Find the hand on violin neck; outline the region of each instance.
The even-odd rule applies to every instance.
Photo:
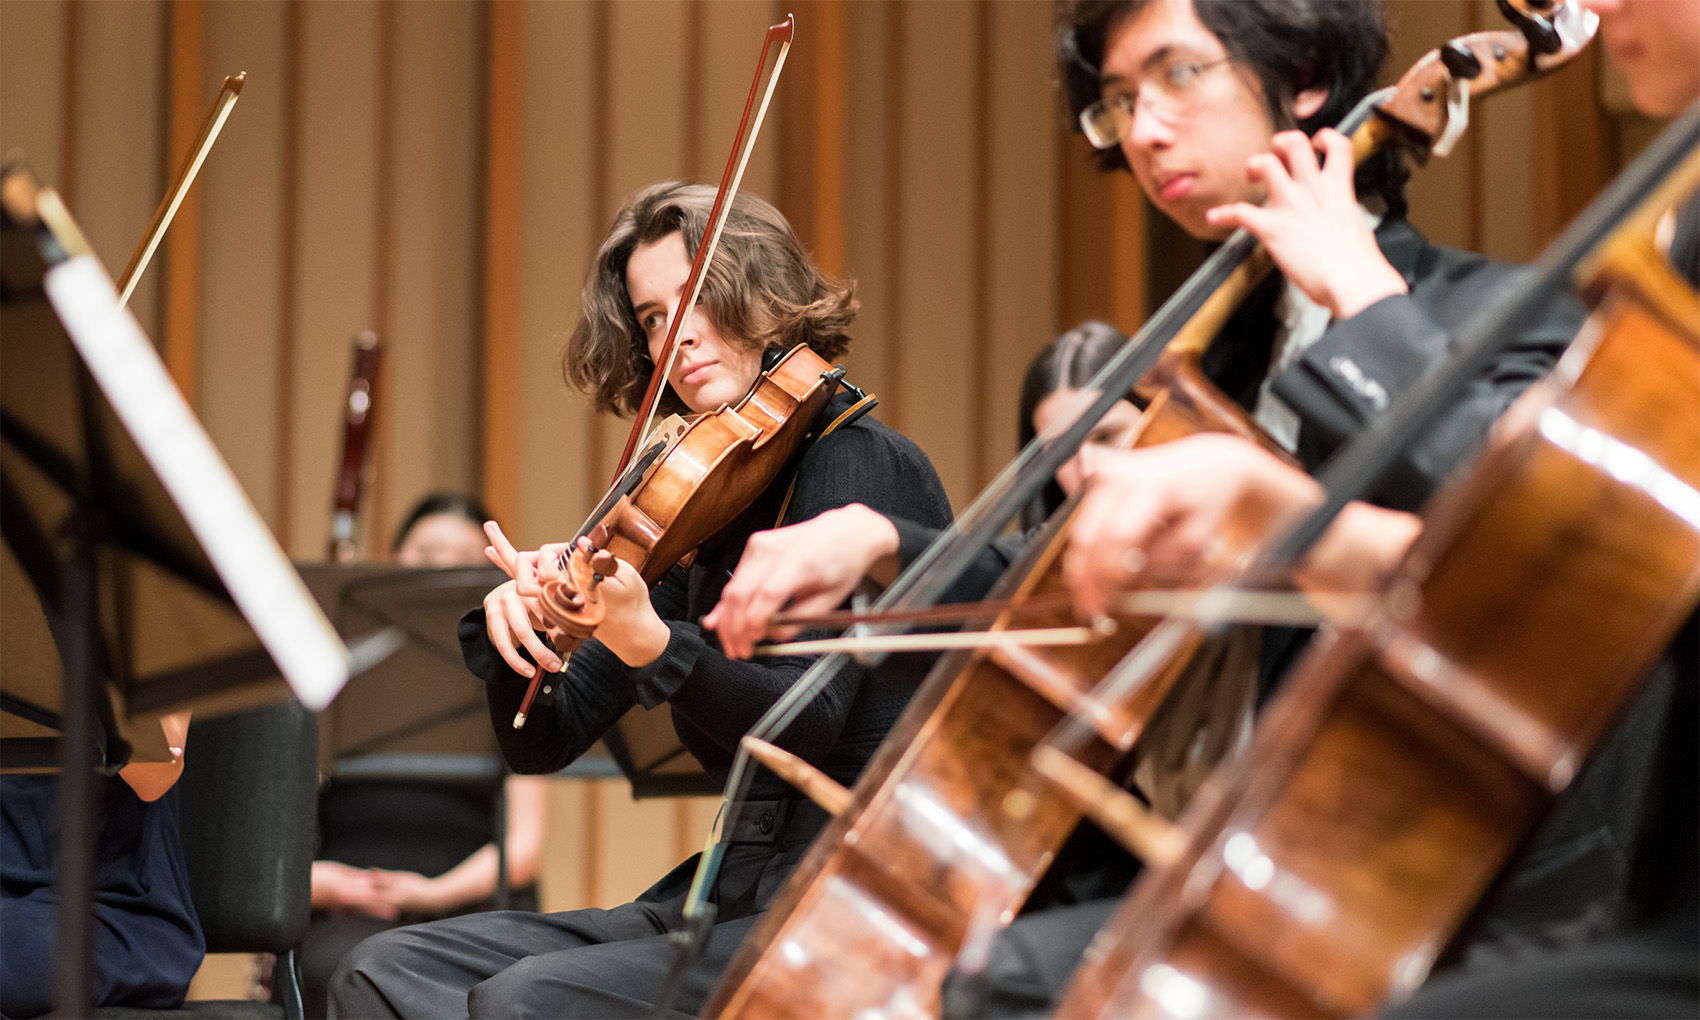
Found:
[[[802,628],[773,624],[773,617],[784,611],[810,616],[838,608],[866,578],[883,588],[895,578],[898,567],[898,533],[891,521],[863,504],[850,504],[797,524],[749,536],[738,565],[715,607],[702,619],[702,625],[717,632],[723,652],[733,658],[749,658],[756,643],[769,635],[781,641],[793,636]]]
[[[1357,201],[1353,181],[1352,141],[1333,129],[1322,129],[1313,139],[1296,130],[1278,133],[1272,139],[1270,152],[1252,156],[1247,165],[1247,177],[1266,186],[1268,199],[1261,206],[1240,202],[1207,210],[1206,220],[1215,227],[1243,228],[1261,240],[1286,278],[1337,319],[1346,319],[1386,297],[1408,292],[1407,284],[1381,253],[1364,210]],[[1316,153],[1325,155],[1320,164]]]
[[[604,550],[586,552],[591,567],[601,579],[595,582],[595,596],[602,604],[603,618],[595,633],[596,638],[629,667],[638,668],[650,664],[664,653],[671,639],[671,629],[659,616],[651,604],[648,586],[634,567]]]
[[[536,633],[547,627],[536,598],[523,597],[517,592],[518,581],[510,580],[492,590],[484,599],[487,636],[505,662],[517,673],[528,678],[535,677],[537,665],[550,672],[556,672],[564,667],[564,660]]]

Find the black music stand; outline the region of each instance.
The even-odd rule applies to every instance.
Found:
[[[351,682],[321,717],[321,747],[325,771],[347,778],[417,778],[474,781],[501,774],[499,754],[481,683],[464,666],[457,634],[458,620],[507,577],[495,567],[409,568],[369,564],[298,564],[302,577],[342,636],[351,639],[380,628],[392,628],[406,640],[395,654]],[[638,707],[627,713],[601,743],[558,774],[568,778],[628,778],[634,798],[718,794],[719,787],[677,740],[665,707],[652,711]]]
[[[60,771],[58,963],[55,978],[56,1013],[87,1015],[85,973],[92,943],[88,919],[96,822],[94,769],[114,771],[130,760],[170,760],[156,717],[189,707],[205,716],[295,695],[314,710],[329,702],[357,667],[208,439],[59,199],[17,164],[0,172],[0,365],[0,612],[0,766]]]

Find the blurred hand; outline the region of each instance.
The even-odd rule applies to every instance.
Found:
[[[1114,597],[1135,584],[1187,587],[1216,580],[1252,540],[1267,533],[1277,518],[1295,517],[1320,500],[1320,488],[1311,478],[1248,441],[1221,433],[1203,433],[1167,443],[1129,451],[1089,451],[1086,494],[1072,524],[1063,559],[1064,580],[1081,615],[1091,619],[1110,611]]]
[[[321,860],[313,862],[311,872],[311,904],[313,909],[355,911],[390,920],[396,919],[399,912],[380,891],[374,870],[358,868],[334,861]]]

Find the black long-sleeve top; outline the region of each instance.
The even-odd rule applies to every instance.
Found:
[[[487,703],[503,754],[516,773],[550,773],[566,766],[598,740],[630,707],[669,705],[680,741],[716,780],[724,782],[741,738],[814,661],[813,656],[785,656],[743,661],[729,659],[697,621],[716,603],[752,532],[810,519],[828,510],[859,502],[885,514],[941,528],[951,520],[951,508],[939,478],[923,452],[911,441],[868,416],[816,440],[739,518],[703,546],[689,569],[674,567],[651,587],[652,604],[673,633],[663,654],[650,665],[631,669],[593,637],[571,655],[565,674],[545,676],[550,694],[540,694],[523,729],[510,726],[529,681],[511,670],[488,639],[482,607],[465,615],[459,629],[467,667],[486,681]],[[775,742],[842,783],[852,784],[897,717],[915,686],[902,677],[878,678],[852,663],[838,673]],[[791,796],[792,789],[762,769],[751,786],[752,800]],[[821,416],[822,423],[832,421],[851,401],[841,393]],[[780,509],[793,477],[796,486],[781,520]]]
[[[1375,233],[1384,255],[1405,280],[1410,293],[1385,298],[1349,319],[1336,322],[1273,380],[1273,390],[1301,420],[1296,453],[1308,470],[1314,470],[1351,437],[1388,409],[1388,403],[1458,352],[1452,333],[1496,292],[1524,280],[1532,270],[1430,243],[1404,219],[1388,218]],[[1373,503],[1413,512],[1479,447],[1489,428],[1514,399],[1554,366],[1582,323],[1583,308],[1569,297],[1554,302],[1539,319],[1525,323],[1501,354],[1459,396],[1449,411],[1406,450],[1399,451],[1369,498]],[[1273,272],[1220,331],[1201,360],[1206,375],[1249,412],[1272,361],[1276,302],[1285,280]],[[943,600],[953,602],[980,599],[1014,559],[1024,543],[1005,539],[994,543],[978,558]],[[936,529],[915,522],[894,520],[900,536],[900,561],[907,566],[936,536]]]

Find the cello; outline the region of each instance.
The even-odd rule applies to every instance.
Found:
[[[1672,272],[1653,244],[1653,223],[1700,182],[1700,108],[1692,108],[1542,257],[1542,281],[1473,319],[1466,348],[1476,350],[1573,278],[1595,311],[1556,370],[1509,411],[1483,456],[1425,510],[1423,532],[1364,620],[1325,629],[1265,713],[1251,749],[1208,786],[1182,821],[1184,850],[1146,873],[1098,938],[1055,1009],[1059,1016],[1356,1016],[1410,993],[1551,800],[1565,788],[1700,596],[1700,334],[1700,297]],[[1455,370],[1346,452],[1328,482],[1329,502],[1266,553],[1265,564],[1291,560],[1387,452],[1421,428],[1433,397],[1460,376]]]
[[[828,828],[769,915],[743,945],[710,1009],[719,1016],[776,1016],[880,1010],[915,1015],[934,1014],[942,975],[979,940],[1009,920],[1080,816],[1072,807],[1026,788],[1025,755],[1145,633],[1142,621],[1122,620],[1114,636],[1061,653],[1001,643],[981,655],[952,655],[940,663],[853,792],[850,806]],[[1447,56],[1431,55],[1397,90],[1406,103],[1385,101],[1366,137],[1412,132],[1431,143],[1444,135],[1446,96],[1458,74],[1476,71],[1481,93],[1547,66],[1533,59],[1523,35],[1505,31],[1457,40]],[[1189,364],[1268,263],[1244,259],[1256,247],[1242,236],[1232,239],[1128,347],[1133,352],[1173,345],[1164,370],[1173,378],[1189,376]],[[1103,773],[1115,769],[1185,664],[1182,657],[1134,703],[1115,706],[1092,720],[1100,739],[1082,752],[1088,766]],[[1256,431],[1235,416],[1214,416],[1199,387],[1173,382],[1147,411],[1142,436],[1149,443],[1203,428]],[[1038,601],[1059,588],[1052,540],[1067,524],[1057,517],[1026,558],[1005,576],[1016,597]],[[1047,615],[1020,611],[1002,617],[993,627],[1010,630],[1014,619],[1042,628],[1069,614],[1064,610]],[[1102,381],[1125,369],[1114,364],[1092,384],[1106,407],[1129,388]],[[965,531],[982,525],[985,514],[971,509]],[[1024,466],[1060,459],[1053,447]],[[1416,111],[1410,122],[1395,119],[1404,107]]]

